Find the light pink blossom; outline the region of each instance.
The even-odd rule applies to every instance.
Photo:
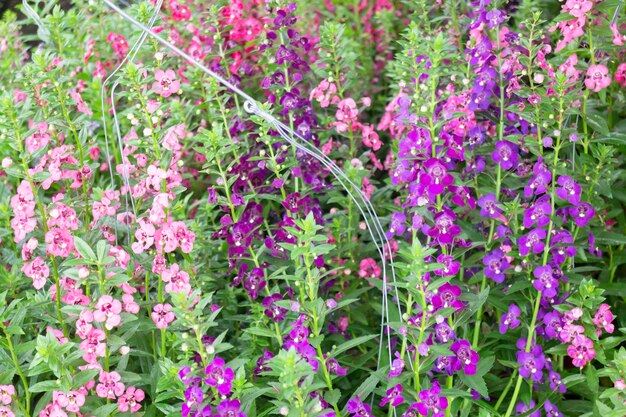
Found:
[[[120,382],[121,378],[120,374],[116,372],[109,372],[101,371],[99,375],[99,383],[96,387],[96,394],[101,398],[106,398],[114,400],[123,394],[125,388],[124,384]]]
[[[169,304],[158,304],[154,306],[151,316],[157,328],[162,329],[166,329],[169,325],[175,318],[175,313],[171,312],[172,306]]]

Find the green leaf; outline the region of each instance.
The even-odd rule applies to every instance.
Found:
[[[340,354],[350,349],[365,343],[370,340],[374,339],[378,335],[366,335],[368,336],[363,336],[347,341],[331,351],[331,354],[335,357]]]
[[[616,132],[610,132],[598,138],[593,139],[592,142],[597,142],[617,146],[626,146],[626,133]]]
[[[76,249],[81,256],[87,260],[93,262],[96,260],[96,256],[94,252],[91,248],[85,241],[78,237],[74,235],[74,242]]]
[[[72,382],[72,387],[75,389],[79,388],[84,385],[91,380],[95,378],[96,375],[98,375],[99,371],[98,369],[89,369],[80,372],[76,375],[74,377],[71,382]]]
[[[473,375],[468,375],[463,372],[462,371],[459,375],[462,382],[469,388],[473,389],[478,392],[481,396],[486,397],[488,396],[488,390],[485,382],[482,375],[475,374]]]
[[[93,414],[96,417],[107,417],[111,415],[113,411],[117,409],[117,405],[118,404],[115,403],[111,404],[107,404],[102,406],[98,408],[89,414]]]
[[[604,116],[602,116],[595,114],[587,114],[587,124],[595,131],[605,136],[609,136],[609,131],[608,124]]]
[[[58,381],[42,381],[30,386],[30,391],[33,392],[51,392],[60,388],[60,385],[56,382]]]

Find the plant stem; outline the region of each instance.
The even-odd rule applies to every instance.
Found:
[[[29,389],[29,385],[25,376],[20,366],[19,361],[15,352],[11,337],[8,333],[6,328],[4,324],[0,322],[0,326],[1,326],[6,338],[8,347],[10,352],[13,363],[20,378],[24,387],[25,395],[26,399],[26,416],[30,417],[31,398],[31,394]]]

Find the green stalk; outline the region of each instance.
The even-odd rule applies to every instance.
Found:
[[[16,370],[21,380],[24,387],[26,404],[25,408],[26,410],[26,416],[30,417],[31,401],[31,395],[28,382],[20,366],[19,361],[15,352],[11,337],[8,333],[4,323],[0,322],[0,326],[4,332],[11,357]],[[22,408],[21,403],[19,408]],[[17,403],[19,404],[19,400]]]

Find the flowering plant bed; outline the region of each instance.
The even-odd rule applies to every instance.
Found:
[[[0,417],[215,416],[225,417],[303,416],[622,417],[626,415],[625,238],[626,170],[626,8],[621,0],[513,1],[256,1],[158,0],[116,3],[109,0],[75,0],[67,11],[51,2],[24,2],[21,18],[8,10],[0,23],[0,313]]]

